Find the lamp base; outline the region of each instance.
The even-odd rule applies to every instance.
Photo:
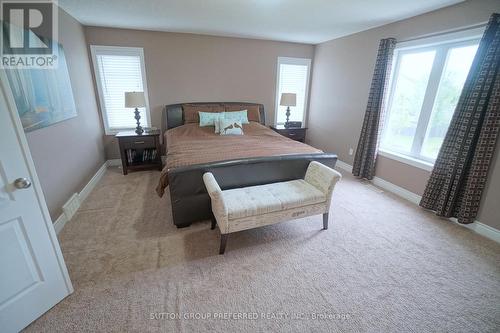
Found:
[[[290,127],[289,118],[291,114],[290,112],[290,108],[288,105],[286,112],[286,121],[284,125],[285,128],[289,128]]]
[[[135,117],[137,126],[135,132],[136,134],[140,135],[144,133],[144,131],[142,127],[140,125],[140,114],[137,107],[136,109],[135,107]]]

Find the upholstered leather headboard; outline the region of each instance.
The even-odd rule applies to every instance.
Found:
[[[193,103],[182,103],[178,104],[166,105],[162,121],[162,133],[168,129],[174,128],[182,125],[185,123],[184,110],[184,106],[188,105],[192,107],[193,106],[205,107],[210,108],[210,107],[219,108],[223,110],[227,108],[234,110],[235,106],[242,110],[246,107],[258,107],[259,115],[259,122],[265,126],[265,113],[263,104],[254,103],[238,102],[195,102]]]

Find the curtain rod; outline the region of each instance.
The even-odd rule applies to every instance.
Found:
[[[415,37],[402,40],[397,40],[397,42],[406,42],[413,41],[426,38],[444,35],[451,33],[464,31],[472,29],[484,27],[487,25],[488,21],[485,21],[480,23],[459,28],[446,30],[435,33],[433,33],[422,35]]]

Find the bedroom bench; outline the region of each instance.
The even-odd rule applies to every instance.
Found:
[[[221,238],[219,254],[224,254],[228,236],[231,233],[313,215],[323,214],[323,229],[328,229],[328,217],[332,193],[336,183],[341,179],[341,174],[334,170],[316,161],[311,161],[308,167],[304,179],[300,179],[282,182],[226,190],[222,190],[212,173],[208,172],[203,175],[203,180],[210,197],[213,211],[212,230],[217,223],[221,233]]]

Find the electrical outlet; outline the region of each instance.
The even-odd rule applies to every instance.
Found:
[[[353,155],[353,149],[351,146],[349,149],[349,155]]]

